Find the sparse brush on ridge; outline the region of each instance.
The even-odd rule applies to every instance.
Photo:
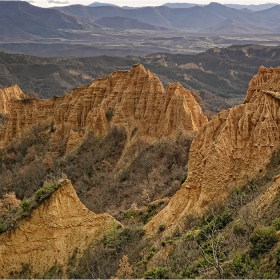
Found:
[[[17,227],[22,218],[30,216],[33,210],[37,208],[44,200],[48,199],[53,192],[58,189],[60,185],[57,181],[49,181],[44,184],[44,186],[35,192],[35,194],[31,197],[22,201],[17,199],[14,193],[9,193],[4,195],[4,198],[0,202],[0,233],[3,232],[14,229]]]

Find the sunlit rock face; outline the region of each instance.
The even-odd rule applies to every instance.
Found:
[[[276,68],[270,68],[260,67],[258,74],[254,76],[249,85],[246,98],[243,104],[221,112],[199,130],[192,143],[188,166],[189,173],[187,179],[182,186],[164,209],[147,224],[146,228],[147,232],[151,234],[156,232],[160,224],[166,224],[166,233],[180,226],[180,222],[189,214],[201,214],[212,203],[219,203],[225,200],[233,189],[241,186],[245,184],[251,179],[264,173],[273,151],[279,148],[280,142],[280,67]]]
[[[49,269],[54,265],[61,266],[64,275],[70,257],[75,253],[79,256],[91,243],[100,239],[116,226],[121,226],[113,217],[108,214],[103,214],[97,215],[89,210],[82,204],[69,180],[62,180],[59,184],[59,189],[53,193],[50,197],[37,207],[39,208],[34,209],[30,217],[24,218],[16,229],[0,234],[0,278],[10,278],[13,274],[21,271],[23,265],[29,265],[34,277],[39,278],[43,277],[44,272]]]
[[[119,71],[111,74],[110,76],[94,80],[92,84],[84,86],[63,97],[53,98],[46,100],[27,100],[10,103],[10,116],[0,133],[0,138],[2,145],[15,138],[20,138],[33,125],[39,122],[46,122],[55,127],[55,133],[51,136],[55,139],[68,138],[67,152],[71,150],[77,146],[87,131],[91,130],[99,134],[106,134],[111,126],[121,126],[125,128],[129,139],[136,138],[150,143],[157,139],[166,137],[170,139],[175,138],[181,134],[191,134],[208,121],[190,91],[185,89],[178,83],[168,84],[166,91],[157,77],[141,65],[134,65],[130,71]]]

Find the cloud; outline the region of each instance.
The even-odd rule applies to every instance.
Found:
[[[48,0],[48,3],[51,4],[55,4],[62,5],[69,4],[71,3],[67,0],[63,1],[63,0],[62,1],[58,0]]]

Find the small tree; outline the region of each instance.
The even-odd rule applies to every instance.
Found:
[[[266,252],[267,252],[278,242],[279,238],[276,231],[275,227],[271,226],[267,226],[269,227],[257,227],[254,231],[250,237],[250,241],[252,245],[251,252],[250,250],[251,256],[255,257]]]
[[[223,215],[219,216],[214,215],[210,221],[205,225],[202,228],[200,232],[197,237],[197,244],[201,254],[207,264],[216,269],[219,275],[219,278],[222,279],[224,275],[223,271],[222,264],[224,260],[226,251],[226,241],[222,233],[221,234],[221,229],[227,225],[231,220],[231,216],[225,213]]]
[[[122,259],[120,260],[119,267],[118,272],[117,270],[116,276],[117,278],[126,279],[132,279],[133,269],[128,260],[128,259],[127,255],[123,255]]]

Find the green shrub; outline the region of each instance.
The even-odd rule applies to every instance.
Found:
[[[145,279],[168,279],[167,274],[167,273],[169,269],[166,267],[157,267],[159,268],[155,268],[148,270],[145,274]]]
[[[201,230],[197,237],[198,241],[204,241],[207,239],[207,235],[214,231],[213,230],[217,231],[223,229],[228,223],[232,221],[232,216],[230,213],[226,212],[221,215],[212,215],[207,218],[204,225],[201,228]]]
[[[202,268],[206,267],[206,261],[204,259],[200,258],[191,265],[187,267],[184,271],[181,272],[180,275],[183,278],[189,278],[187,279],[194,278],[192,279],[196,278],[197,274],[198,276],[200,272],[200,269],[204,269]]]
[[[248,254],[236,254],[231,265],[231,269],[234,275],[238,277],[246,277],[250,271],[254,268],[254,262],[253,262]]]
[[[45,272],[43,276],[43,279],[58,279],[62,277],[62,266],[57,264],[57,263],[52,266],[46,271]]]
[[[53,183],[53,184],[45,186],[36,191],[35,195],[35,199],[37,203],[39,203],[47,198],[52,192],[58,188],[58,185],[55,183]]]
[[[269,251],[274,245],[274,244],[278,242],[279,238],[276,231],[275,227],[271,226],[267,226],[269,227],[260,227],[256,228],[250,237],[250,241],[252,245],[251,251],[250,252],[251,256],[255,257],[259,255]]]
[[[25,200],[21,203],[21,207],[24,212],[29,212],[31,209],[31,205],[30,201],[26,200]]]
[[[187,175],[183,175],[181,179],[181,184],[183,184],[187,178]]]
[[[160,232],[164,231],[166,227],[165,224],[160,224],[159,227],[158,231]]]
[[[4,225],[2,220],[0,220],[0,233],[4,231],[5,229]]]
[[[235,224],[232,229],[233,234],[236,235],[244,235],[246,231],[241,225],[237,224]]]
[[[275,251],[274,253],[276,258],[276,262],[279,267],[280,265],[280,247],[278,247]]]
[[[276,230],[280,230],[280,218],[277,218],[272,221],[272,225],[274,226]]]

